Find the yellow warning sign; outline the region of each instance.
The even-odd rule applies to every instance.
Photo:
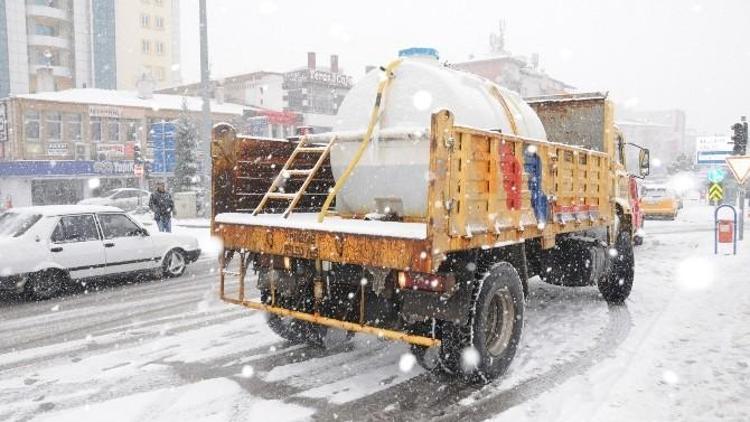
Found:
[[[709,199],[717,201],[722,199],[723,197],[723,188],[717,183],[713,183],[709,189]]]

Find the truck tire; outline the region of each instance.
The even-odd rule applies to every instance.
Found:
[[[295,344],[300,344],[309,342],[314,343],[320,338],[317,328],[326,329],[323,327],[317,327],[310,323],[289,317],[283,317],[273,314],[268,314],[267,324],[272,331],[279,336],[288,341]]]
[[[295,319],[291,317],[284,317],[268,312],[266,321],[269,328],[276,334],[286,340],[296,344],[314,342],[320,338],[318,331],[325,328],[308,322]],[[291,307],[291,298],[281,298],[277,296],[277,300],[283,300],[286,302],[279,304],[285,308],[299,309],[302,313],[306,311],[304,303]],[[269,291],[262,290],[261,293],[261,301],[266,304],[271,304],[271,295]]]
[[[478,282],[469,309],[469,323],[465,325],[458,325],[446,322],[443,327],[440,355],[441,370],[458,376],[465,382],[477,384],[485,384],[503,375],[512,361],[517,350],[523,328],[524,298],[522,282],[515,269],[508,262],[502,262],[493,266],[484,278]]]
[[[614,249],[616,252],[615,256],[611,257],[609,273],[598,283],[599,291],[608,303],[617,304],[621,304],[626,300],[630,293],[633,285],[634,277],[634,260],[633,245],[631,239],[630,234],[625,231],[620,231],[615,242]]]

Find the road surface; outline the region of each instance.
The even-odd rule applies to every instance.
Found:
[[[676,222],[646,222],[646,243],[636,250],[636,279],[633,293],[624,306],[606,306],[595,288],[560,288],[531,280],[522,344],[508,374],[490,385],[474,387],[437,378],[412,364],[407,346],[362,335],[326,350],[290,345],[269,332],[263,314],[220,302],[217,298],[217,277],[214,259],[205,256],[178,279],[107,285],[94,284],[49,301],[27,304],[9,295],[0,299],[0,420],[48,420],[53,421],[244,420],[410,420],[585,421],[750,420],[750,247],[741,244],[739,256],[712,255],[711,209],[690,203]]]

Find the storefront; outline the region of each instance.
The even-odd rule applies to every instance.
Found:
[[[98,195],[107,190],[122,187],[139,187],[139,179],[134,176],[134,161],[98,161],[82,160],[78,161],[68,160],[55,161],[49,160],[27,160],[24,161],[0,162],[0,207],[11,205],[15,207],[39,205],[75,204],[82,199]]]

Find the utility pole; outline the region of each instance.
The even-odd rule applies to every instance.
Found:
[[[739,183],[739,192],[738,194],[739,198],[740,218],[739,216],[738,226],[739,232],[738,239],[743,241],[744,237],[744,228],[746,192],[746,188],[744,183]],[[740,121],[742,128],[742,138],[743,152],[742,150],[743,155],[746,155],[746,150],[748,142],[748,124],[746,116],[741,116]]]
[[[205,216],[211,216],[211,157],[210,152],[211,132],[212,124],[210,114],[210,97],[208,53],[207,21],[206,0],[199,0],[200,44],[201,88],[202,104],[202,111],[200,137],[200,142],[203,159],[202,160],[202,184],[205,190],[206,194],[203,200],[203,209]]]

